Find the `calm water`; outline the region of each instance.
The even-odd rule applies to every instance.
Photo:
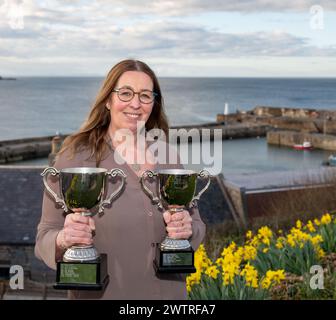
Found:
[[[225,102],[229,103],[229,111],[234,112],[238,110],[249,110],[259,105],[290,107],[303,107],[321,109],[336,109],[336,79],[282,79],[222,78],[162,78],[160,81],[165,101],[166,112],[172,125],[189,124],[197,124],[211,121],[215,121],[217,113],[223,112]],[[78,129],[87,116],[89,109],[102,82],[103,78],[20,78],[16,81],[0,81],[0,140],[49,135],[53,135],[57,131],[64,133],[70,133]],[[244,173],[317,167],[331,153],[317,150],[300,152],[289,148],[280,148],[268,146],[265,139],[247,139],[243,140],[232,140],[223,142],[223,154],[221,158],[223,165],[223,172]],[[43,160],[25,162],[36,164],[43,163]]]
[[[217,167],[221,167],[220,171],[226,174],[248,174],[262,172],[300,170],[315,168],[320,167],[322,160],[326,159],[330,155],[330,151],[318,150],[304,151],[300,151],[284,147],[279,147],[268,145],[265,138],[248,138],[250,139],[227,140],[223,141],[222,146],[222,154],[217,161]],[[47,159],[37,159],[18,163],[21,165],[47,165]],[[189,160],[187,168],[195,170],[200,170],[207,167],[212,167],[202,162],[199,164],[191,165]],[[192,152],[190,143],[189,146],[182,146],[182,148],[187,148],[190,156]],[[211,173],[218,174],[218,172],[214,172],[212,168],[207,168]],[[214,155],[213,146],[210,146],[211,154]]]
[[[248,110],[260,105],[298,107],[307,107],[321,109],[331,109],[336,108],[336,79],[285,79],[195,78],[164,78],[160,80],[165,101],[166,111],[171,124],[192,124],[215,121],[217,113],[223,113],[225,101],[229,103],[229,111],[234,113],[237,109]],[[103,78],[20,78],[16,81],[0,81],[0,140],[34,136],[51,135],[58,131],[65,133],[70,133],[76,130],[86,118],[89,109],[102,82]]]

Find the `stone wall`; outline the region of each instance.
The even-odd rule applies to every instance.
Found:
[[[12,140],[0,141],[0,164],[23,161],[24,160],[39,158],[47,158],[52,151],[52,142],[55,137],[51,136],[47,136],[45,137],[40,137],[21,139]],[[63,141],[66,136],[57,136]]]
[[[282,117],[303,118],[312,117],[316,117],[317,113],[317,109],[303,108],[294,108],[280,107],[260,106],[256,106],[252,111],[253,114],[260,116]]]
[[[295,144],[301,144],[305,141],[311,142],[312,146],[315,148],[327,150],[336,151],[336,136],[332,135],[323,134],[315,133],[310,133],[290,131],[268,131],[266,137],[269,144],[286,146],[291,147]]]
[[[336,111],[330,110],[305,109],[303,108],[299,109],[289,108],[263,107],[257,107],[248,113],[258,118],[258,122],[270,125],[275,128],[293,130],[310,132],[311,133],[315,133],[336,134]]]

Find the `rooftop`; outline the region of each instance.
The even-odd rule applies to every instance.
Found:
[[[35,244],[36,228],[40,219],[43,193],[43,189],[42,180],[40,174],[42,171],[42,167],[29,167],[7,166],[0,166],[0,244],[31,245]]]

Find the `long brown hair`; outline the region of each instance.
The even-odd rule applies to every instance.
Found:
[[[150,69],[148,65],[143,62],[136,60],[123,60],[114,66],[107,75],[98,93],[95,101],[92,107],[88,118],[83,124],[77,133],[71,135],[66,138],[60,151],[62,154],[66,149],[71,149],[71,156],[83,148],[89,150],[90,154],[90,158],[95,158],[98,166],[104,155],[107,146],[104,139],[107,133],[111,119],[109,110],[105,107],[112,91],[115,87],[122,74],[128,71],[138,71],[146,73],[153,80],[153,91],[157,93],[151,114],[145,125],[146,131],[156,128],[162,129],[168,137],[168,122],[163,108],[163,99],[158,80],[154,72]]]

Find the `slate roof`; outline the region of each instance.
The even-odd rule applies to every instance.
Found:
[[[306,168],[302,168],[302,170],[288,171],[267,172],[251,174],[229,174],[225,175],[225,184],[228,184],[237,188],[245,188],[246,190],[263,189],[267,189],[305,185],[309,185],[334,183],[336,176],[336,167],[319,167],[310,169]]]
[[[33,245],[35,242],[36,228],[41,216],[41,209],[43,193],[43,186],[42,179],[40,175],[44,167],[29,167],[7,166],[0,166],[0,244]]]
[[[201,216],[203,221],[207,224],[213,224],[223,222],[224,220],[233,219],[232,215],[230,211],[227,203],[224,197],[221,189],[220,184],[222,184],[223,178],[222,174],[212,178],[211,183],[209,187],[201,197],[198,205]],[[205,183],[199,183],[197,186],[197,191],[204,186]]]

